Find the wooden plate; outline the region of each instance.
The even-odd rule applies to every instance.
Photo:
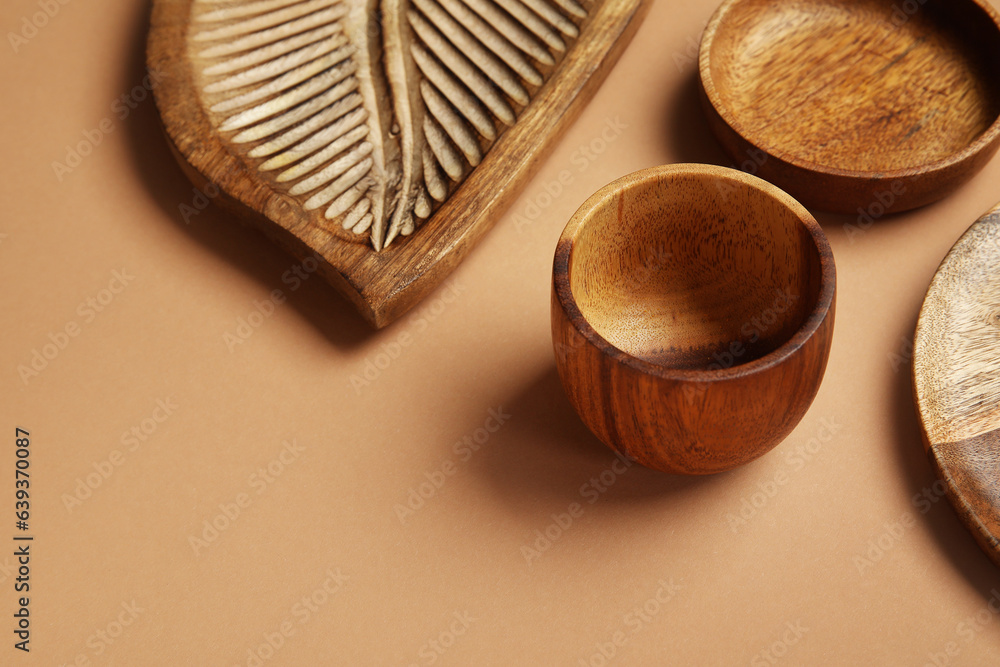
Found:
[[[399,317],[439,284],[501,215],[608,72],[636,30],[649,5],[645,0],[278,0],[155,0],[148,49],[148,66],[161,77],[155,96],[171,145],[182,166],[203,193],[255,224],[333,284],[378,328]]]
[[[951,502],[984,551],[1000,566],[1000,205],[971,226],[951,250],[936,273],[921,310],[914,342],[914,391],[925,442],[934,469],[945,485]]]
[[[807,206],[842,213],[865,212],[873,217],[917,207],[944,197],[984,167],[1000,143],[1000,15],[984,0],[726,0],[708,24],[700,48],[700,74],[704,104],[714,131],[737,164],[758,164],[755,173],[789,192]]]

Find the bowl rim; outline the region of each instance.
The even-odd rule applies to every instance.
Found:
[[[961,150],[943,158],[908,168],[877,171],[844,169],[803,159],[794,153],[785,150],[781,145],[768,148],[760,145],[750,138],[745,126],[739,121],[730,108],[723,103],[712,76],[711,57],[716,35],[729,14],[739,5],[757,0],[725,0],[717,9],[705,27],[699,47],[698,66],[701,86],[709,102],[729,128],[750,145],[792,166],[824,176],[864,181],[870,181],[874,179],[890,181],[939,174],[962,164],[994,146],[1000,139],[1000,112],[986,130]],[[948,0],[940,4],[952,11],[956,2],[965,2],[980,9],[991,20],[1000,44],[1000,12],[984,0]],[[825,0],[835,4],[838,0]]]
[[[779,365],[803,347],[824,323],[835,307],[836,279],[835,259],[829,241],[819,224],[804,206],[781,189],[757,177],[738,170],[706,164],[680,163],[646,168],[616,179],[591,195],[570,219],[560,236],[553,263],[553,294],[573,328],[603,354],[642,373],[666,380],[708,383],[742,378]],[[666,366],[641,359],[615,346],[598,333],[584,316],[572,291],[571,265],[577,238],[597,209],[608,205],[625,191],[641,187],[669,176],[705,176],[725,180],[735,185],[754,189],[777,201],[791,211],[808,232],[820,260],[820,287],[813,306],[801,326],[778,347],[767,354],[747,362],[720,369],[683,369]]]

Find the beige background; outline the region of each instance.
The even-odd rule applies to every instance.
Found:
[[[522,196],[443,288],[393,327],[374,334],[330,288],[311,279],[296,290],[281,278],[294,261],[210,207],[185,224],[179,208],[195,196],[164,146],[149,99],[122,119],[115,101],[142,81],[145,1],[71,0],[27,44],[0,46],[4,164],[0,184],[1,368],[0,469],[0,545],[12,543],[14,426],[32,433],[32,653],[14,651],[11,556],[0,557],[0,664],[249,665],[267,637],[280,646],[263,664],[601,665],[601,644],[625,639],[608,664],[987,664],[1000,652],[1000,618],[986,607],[1000,578],[946,504],[913,501],[933,480],[921,446],[910,390],[906,347],[926,287],[943,255],[969,224],[1000,199],[1000,159],[947,201],[885,221],[852,238],[847,217],[820,216],[836,253],[839,277],[838,322],[827,378],[810,412],[792,436],[769,455],[737,471],[705,479],[673,478],[642,469],[611,473],[612,456],[578,421],[559,387],[550,346],[548,293],[552,251],[565,221],[590,193],[617,176],[651,165],[684,160],[729,164],[707,132],[695,95],[695,44],[715,2],[657,0],[630,50]],[[60,182],[52,165],[107,117],[110,134]],[[37,377],[22,380],[17,369],[73,322],[80,330]],[[522,550],[575,502],[584,512],[529,564]],[[288,297],[239,345],[225,342],[274,289]],[[38,9],[35,0],[5,0],[0,15],[5,35]],[[444,484],[401,522],[397,506],[431,477]],[[475,453],[455,443],[484,436],[491,408],[511,416]],[[224,528],[197,550],[191,543],[213,519]],[[133,277],[119,294],[104,293],[117,270]],[[615,483],[602,494],[582,487],[603,473]],[[238,499],[246,505],[234,521],[218,516]],[[368,386],[357,383],[369,363],[382,365]],[[734,522],[745,502],[759,506],[743,524]],[[563,169],[573,177],[561,193],[555,186]],[[87,298],[110,300],[92,313]],[[347,577],[338,590],[327,570]],[[146,428],[143,442],[125,435]],[[174,404],[168,417],[156,401]]]

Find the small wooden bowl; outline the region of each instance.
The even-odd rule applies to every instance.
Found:
[[[808,207],[873,217],[914,208],[943,198],[981,170],[1000,144],[1000,15],[984,0],[727,0],[717,11],[703,34],[699,63],[703,102],[716,135],[737,164],[788,191]]]
[[[970,227],[942,262],[928,290],[916,328],[913,355],[914,391],[925,445],[935,471],[960,518],[992,560],[1000,566],[1000,388],[1000,250],[1000,204]]]
[[[566,226],[555,253],[552,298],[552,330],[558,371],[569,399],[588,427],[608,446],[646,466],[670,473],[708,474],[727,470],[759,457],[783,440],[801,419],[816,394],[825,370],[833,332],[836,276],[833,256],[824,233],[810,214],[785,192],[749,174],[716,166],[681,164],[638,171],[601,189],[584,204]]]

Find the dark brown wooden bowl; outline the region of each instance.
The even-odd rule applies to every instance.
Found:
[[[753,173],[781,187],[808,206],[836,212],[877,216],[913,208],[944,198],[981,169],[1000,146],[1000,16],[985,0],[726,0],[712,18],[703,35],[699,63],[704,105],[714,132],[737,164],[753,164]]]
[[[552,329],[558,371],[569,399],[588,427],[607,445],[646,466],[671,473],[708,474],[730,469],[763,455],[785,438],[805,414],[822,381],[832,340],[836,280],[834,260],[825,235],[808,211],[780,189],[744,172],[707,165],[672,165],[644,170],[615,181],[592,196],[571,219],[561,237],[555,254],[552,297]]]

